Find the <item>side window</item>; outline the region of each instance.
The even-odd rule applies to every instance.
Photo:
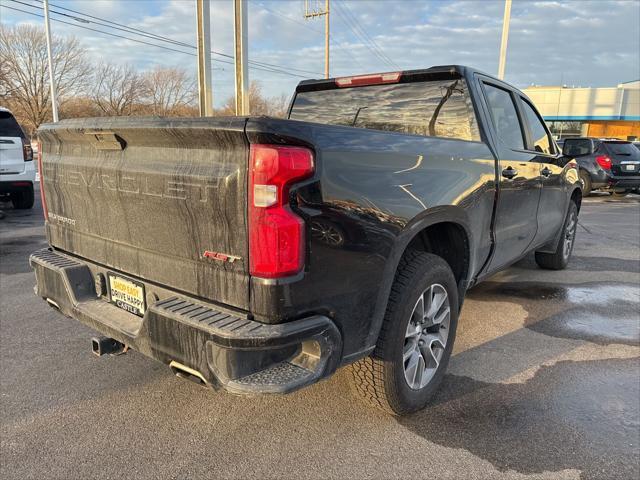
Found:
[[[506,90],[485,83],[484,87],[493,123],[498,135],[507,146],[513,149],[524,149],[524,144],[523,133],[511,94]]]
[[[532,145],[528,145],[528,149],[541,153],[551,155],[554,153],[553,145],[548,133],[543,124],[542,121],[535,110],[528,101],[521,97],[524,112],[530,131]]]
[[[566,139],[563,146],[563,151],[564,155],[569,156],[577,157],[578,156],[588,155],[590,153],[592,148],[590,139]]]

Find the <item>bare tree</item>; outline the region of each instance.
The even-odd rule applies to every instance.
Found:
[[[193,114],[197,113],[197,109],[195,108],[196,90],[194,79],[189,76],[185,70],[178,68],[155,67],[156,68],[144,74],[144,80],[147,102],[150,110],[153,115],[176,115]]]
[[[288,105],[288,98],[285,94],[275,97],[265,97],[262,92],[262,87],[260,83],[256,81],[252,81],[249,90],[249,102],[251,115],[262,115],[276,117],[282,117],[286,116]],[[221,109],[220,113],[224,115],[235,115],[235,97],[229,97]]]
[[[139,105],[143,97],[145,89],[142,77],[131,65],[119,65],[103,62],[97,67],[94,78],[94,88],[92,97],[102,112],[107,115],[120,116],[128,116],[134,114],[134,108]]]
[[[280,95],[275,97],[271,97],[267,99],[268,109],[267,115],[275,117],[283,118],[287,116],[290,100],[291,99],[290,95],[284,93]]]
[[[14,112],[22,124],[31,133],[42,123],[51,119],[50,92],[46,40],[44,29],[34,25],[0,26],[0,81],[6,91],[4,100]],[[66,37],[52,36],[52,49],[54,74],[59,102],[62,106],[66,100],[80,92],[90,76],[90,66],[86,58],[85,50],[75,37]]]
[[[79,96],[70,98],[61,106],[60,115],[63,118],[82,118],[103,116],[104,112],[98,107],[93,99],[85,96]]]

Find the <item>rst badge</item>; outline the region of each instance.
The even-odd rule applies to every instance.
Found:
[[[211,251],[204,251],[203,258],[207,258],[218,261],[232,263],[241,259],[241,257],[228,254],[219,252]]]

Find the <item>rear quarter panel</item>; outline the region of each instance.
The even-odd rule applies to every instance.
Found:
[[[406,245],[424,226],[442,221],[456,221],[466,230],[470,246],[470,277],[479,271],[490,253],[491,245],[490,229],[496,186],[495,159],[485,143],[423,137],[362,129],[265,118],[248,120],[247,133],[250,143],[280,143],[305,145],[315,150],[316,174],[290,193],[298,212],[306,220],[309,249],[304,273],[283,281],[251,279],[251,310],[259,320],[275,322],[312,312],[322,312],[334,319],[344,336],[344,357],[357,356],[375,344],[397,265]],[[343,240],[336,242],[311,231],[310,224],[322,224]]]

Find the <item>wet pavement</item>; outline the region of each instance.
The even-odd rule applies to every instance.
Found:
[[[0,473],[3,478],[239,478],[359,478],[634,479],[640,477],[640,196],[615,199],[600,196],[584,199],[574,256],[567,270],[555,273],[538,269],[530,256],[470,291],[463,308],[453,357],[443,387],[430,407],[419,413],[398,420],[364,406],[351,391],[347,368],[326,381],[288,396],[246,398],[211,392],[175,378],[166,367],[133,352],[120,357],[96,358],[90,354],[90,330],[57,314],[32,294],[33,276],[27,264],[28,253],[45,245],[41,227],[42,211],[20,212],[6,208],[6,218],[0,221]]]

